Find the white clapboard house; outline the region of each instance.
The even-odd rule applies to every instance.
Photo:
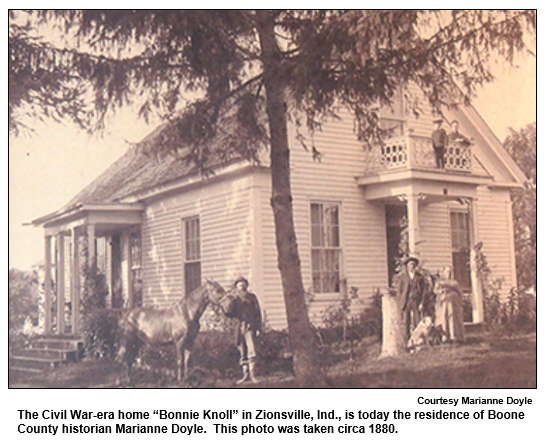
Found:
[[[316,162],[297,139],[290,140],[294,215],[305,287],[314,295],[310,317],[318,322],[320,313],[340,299],[345,288],[355,287],[365,304],[376,289],[386,288],[393,274],[403,227],[402,222],[406,217],[410,250],[419,256],[423,267],[435,272],[449,265],[472,301],[472,322],[482,322],[483,314],[479,283],[470,261],[473,246],[480,242],[494,277],[503,279],[502,296],[516,285],[516,272],[510,190],[521,186],[526,178],[481,116],[471,106],[459,106],[444,113],[444,127],[448,133],[454,119],[471,144],[449,143],[445,169],[437,168],[431,142],[434,120],[426,101],[420,104],[425,111],[419,115],[408,113],[402,101],[397,101],[391,110],[383,113],[383,126],[394,129],[393,136],[380,146],[368,150],[355,138],[352,119],[342,118],[328,124],[314,136],[314,145],[323,157]],[[217,167],[215,176],[203,177],[172,156],[153,157],[132,148],[62,209],[33,221],[45,230],[45,285],[46,311],[45,330],[51,334],[76,333],[80,293],[80,252],[85,246],[107,278],[110,291],[107,303],[113,307],[130,307],[137,304],[166,307],[209,277],[228,287],[237,275],[248,276],[251,290],[257,294],[270,327],[285,328],[286,318],[276,252],[274,223],[270,204],[271,186],[268,160],[258,165],[238,160]]]

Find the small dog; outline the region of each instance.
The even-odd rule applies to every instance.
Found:
[[[427,316],[420,321],[412,333],[408,342],[407,346],[411,353],[419,350],[425,347],[431,347],[434,345],[441,344],[444,340],[445,335],[441,327],[442,326],[435,326],[432,318]]]

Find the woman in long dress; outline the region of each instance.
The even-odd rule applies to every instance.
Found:
[[[435,286],[436,299],[435,316],[435,326],[440,327],[444,333],[444,341],[460,342],[464,340],[464,330],[463,313],[461,288],[456,280],[451,279],[451,268],[445,267],[440,275],[441,275]]]

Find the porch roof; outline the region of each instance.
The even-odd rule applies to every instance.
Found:
[[[56,212],[33,221],[34,225],[44,227],[47,234],[51,235],[75,229],[81,230],[86,225],[93,224],[98,232],[136,225],[141,223],[142,215],[145,206],[141,203],[83,204],[74,207],[64,212]]]
[[[440,199],[444,200],[454,197],[475,197],[477,186],[493,184],[493,178],[485,176],[442,171],[438,169],[414,169],[404,168],[389,171],[372,173],[355,178],[357,185],[364,190],[365,200],[383,200],[397,198],[402,195],[411,192],[428,196],[432,200]]]

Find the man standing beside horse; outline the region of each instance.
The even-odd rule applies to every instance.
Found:
[[[257,338],[261,330],[262,320],[261,312],[258,300],[255,294],[248,291],[249,284],[246,278],[240,276],[235,280],[233,298],[229,308],[225,311],[227,316],[238,320],[238,324],[236,328],[236,344],[240,354],[240,363],[243,373],[243,377],[236,382],[239,384],[249,380],[253,382],[257,382],[255,371],[256,358]]]

